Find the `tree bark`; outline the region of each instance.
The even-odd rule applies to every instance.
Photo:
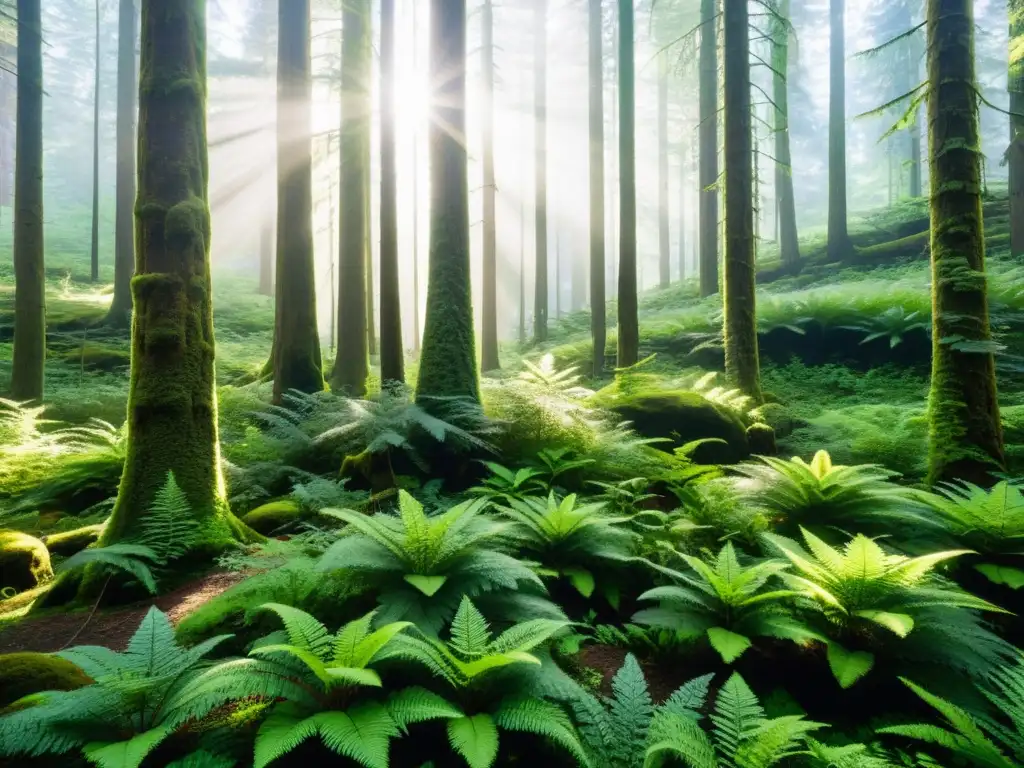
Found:
[[[849,252],[851,247],[847,227],[847,193],[845,107],[845,26],[844,22],[845,0],[830,0],[830,84],[829,107],[829,197],[828,220],[828,256],[831,261],[841,261]]]
[[[534,32],[535,52],[534,60],[535,116],[535,181],[536,191],[535,214],[535,277],[534,340],[538,343],[546,341],[548,333],[548,260],[547,163],[547,61],[546,30],[547,0],[534,0],[535,22]]]
[[[136,138],[135,133],[138,89],[136,67],[137,9],[135,0],[119,0],[117,97],[116,202],[114,288],[112,302],[106,321],[110,325],[127,328],[130,324],[132,308],[131,285],[135,262],[134,241],[134,220],[136,160]]]
[[[796,69],[790,66],[789,45],[789,28],[778,20],[772,20],[773,100],[775,104],[775,185],[779,223],[780,257],[783,264],[792,266],[800,261],[800,255],[793,180],[788,108],[788,98],[789,84],[786,77]],[[779,14],[788,20],[790,0],[781,0]]]
[[[43,397],[46,344],[43,197],[43,80],[40,0],[17,0],[17,31],[18,37],[17,60],[18,74],[15,172],[14,235],[15,308],[13,362],[11,392],[13,399],[20,401],[38,401]]]
[[[747,0],[724,0],[724,113],[726,225],[724,291],[724,329],[726,372],[738,388],[756,403],[761,403],[755,297],[754,231],[751,111],[748,13]]]
[[[340,143],[341,182],[340,195],[337,355],[330,379],[331,389],[359,398],[365,394],[369,367],[367,311],[367,264],[370,140],[370,59],[371,55],[370,0],[352,0],[343,4],[342,61],[342,117]]]
[[[1024,84],[1024,5],[1023,0],[1011,0],[1009,5],[1010,19],[1010,37],[1011,59],[1009,63],[1010,118],[1011,140],[1007,156],[1009,179],[1010,225],[1010,247],[1012,256],[1024,256],[1024,116]]]
[[[395,46],[395,17],[394,0],[381,0],[381,147],[380,228],[380,283],[381,287],[380,314],[380,342],[381,378],[383,382],[404,382],[404,348],[402,332],[398,244],[397,197],[397,173],[394,112]]]
[[[992,473],[1004,469],[1005,457],[997,394],[985,275],[978,103],[975,84],[973,0],[928,0],[927,10],[929,99],[927,108],[930,151],[932,307],[933,354],[929,413],[929,481],[933,483],[960,479],[979,484],[994,483]]]
[[[605,234],[604,102],[602,6],[602,0],[589,0],[589,127],[590,243],[590,288],[591,328],[593,348],[592,371],[594,377],[602,376],[607,335],[606,326],[606,299],[605,266],[606,253]]]
[[[170,471],[186,496],[201,533],[193,548],[204,557],[223,549],[241,531],[227,509],[219,455],[209,250],[211,232],[208,199],[208,165],[206,127],[206,0],[160,0],[142,5],[142,53],[139,110],[137,237],[131,369],[128,409],[127,452],[117,500],[100,541],[102,546],[133,538]]]
[[[497,276],[494,149],[493,128],[494,53],[493,38],[493,11],[492,0],[484,0],[481,19],[482,29],[482,96],[481,111],[483,155],[483,232],[482,351],[482,370],[487,371],[496,370],[500,367],[498,351],[497,310]]]
[[[92,212],[90,250],[90,279],[93,284],[99,280],[99,128],[100,106],[101,70],[100,23],[100,0],[95,1],[95,65],[94,72],[93,115],[94,121],[93,129]]]
[[[479,403],[479,385],[476,361],[469,247],[468,158],[464,140],[466,121],[466,0],[431,0],[432,17],[430,26],[431,44],[430,75],[436,89],[434,96],[436,119],[430,123],[431,210],[430,265],[424,338],[416,397],[417,404],[435,413],[444,411],[444,403],[436,398],[459,398]]]
[[[666,54],[662,52],[658,58],[658,150],[659,162],[658,175],[659,179],[658,198],[659,222],[659,287],[667,288],[671,281],[671,253],[670,230],[669,195],[668,111],[668,62]]]
[[[618,293],[618,335],[617,363],[619,368],[631,367],[638,361],[639,347],[637,280],[636,207],[634,15],[633,0],[619,0],[619,109],[620,227]]]
[[[699,205],[700,227],[700,252],[699,271],[700,293],[702,297],[713,295],[719,291],[718,260],[718,132],[717,127],[718,113],[718,68],[716,28],[717,24],[717,0],[701,0],[701,25],[699,59],[700,80],[699,85],[699,153],[700,201]]]

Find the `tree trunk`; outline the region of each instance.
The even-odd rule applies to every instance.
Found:
[[[497,319],[497,286],[495,196],[495,181],[493,127],[494,51],[493,42],[493,13],[492,0],[484,0],[482,18],[482,100],[481,109],[483,156],[483,228],[482,355],[482,370],[487,371],[499,369]]]
[[[687,157],[687,145],[684,139],[680,144],[679,186],[678,195],[678,216],[677,221],[679,233],[678,250],[678,280],[681,282],[686,279],[686,258],[687,244],[686,231],[687,227],[686,210],[686,192],[688,179],[686,171]]]
[[[534,338],[537,343],[546,341],[548,333],[548,290],[547,171],[547,73],[546,28],[547,0],[535,0],[535,26],[534,31],[535,53],[534,59],[535,91],[535,181],[536,191],[535,214],[535,282]]]
[[[200,526],[200,537],[194,545],[195,552],[206,556],[227,546],[234,537],[237,523],[227,510],[219,455],[209,250],[211,232],[208,199],[208,164],[206,130],[206,3],[202,0],[163,0],[142,4],[142,53],[140,89],[136,274],[132,284],[135,302],[128,411],[127,453],[117,499],[101,540],[101,546],[132,538],[171,471],[189,501],[190,510]]]
[[[703,298],[718,292],[718,169],[718,69],[716,28],[717,22],[717,0],[701,0],[701,26],[699,60],[700,79],[699,86],[699,107],[700,125],[699,129],[700,197],[699,211],[700,221],[700,254],[699,271],[700,293]]]
[[[726,225],[724,291],[724,331],[726,372],[736,386],[756,403],[761,401],[755,297],[755,265],[754,261],[752,148],[748,13],[747,0],[724,0],[724,113]]]
[[[90,251],[90,279],[93,284],[99,280],[99,128],[100,106],[101,67],[100,28],[100,0],[95,1],[95,57],[93,102],[94,110],[92,189],[92,213]]]
[[[1010,228],[1010,247],[1012,256],[1024,256],[1024,116],[1024,52],[1021,48],[1024,44],[1024,2],[1020,0],[1011,0],[1009,9],[1010,15],[1010,37],[1011,59],[1009,65],[1009,74],[1011,141],[1007,157],[1009,176]]]
[[[404,382],[404,350],[401,317],[397,208],[397,173],[394,114],[395,44],[395,25],[394,0],[381,0],[381,132],[380,269],[381,298],[380,303],[380,349],[382,382]]]
[[[914,119],[909,128],[909,195],[915,199],[921,197],[923,193],[921,156],[922,152],[920,110],[918,106]],[[919,32],[907,39],[908,61],[908,86],[904,92],[908,92],[920,83],[920,61],[922,54],[919,36],[923,33]],[[906,27],[911,28],[914,22],[913,16],[909,13],[911,5],[907,4],[906,8],[908,12]]]
[[[312,137],[311,124],[312,92],[310,39],[310,0],[292,0],[279,4],[277,156],[278,190],[276,310],[273,369],[274,377],[273,398],[278,403],[286,392],[293,389],[309,393],[321,391],[324,386],[316,307],[312,207]]]
[[[668,63],[667,56],[663,51],[658,57],[658,156],[659,160],[658,175],[659,247],[659,287],[667,288],[671,281],[671,253],[669,199],[669,162],[668,139]]]
[[[618,339],[617,362],[619,369],[631,366],[638,362],[639,342],[637,284],[636,205],[634,19],[633,0],[619,0],[619,87],[620,121],[619,140],[620,234],[618,290]]]
[[[829,108],[829,195],[828,218],[828,254],[830,261],[841,261],[850,251],[847,221],[846,141],[845,118],[845,35],[844,14],[845,0],[830,0],[830,85]]]
[[[1005,461],[989,321],[984,259],[985,253],[981,197],[978,105],[975,82],[973,0],[928,0],[927,10],[929,99],[927,111],[930,143],[932,307],[933,356],[929,410],[929,481],[933,483],[960,479],[979,484],[992,484],[992,473],[1004,469]]]
[[[340,140],[341,187],[340,194],[337,355],[330,379],[331,389],[359,398],[365,394],[369,367],[367,312],[367,290],[368,196],[370,149],[370,64],[371,51],[370,0],[352,0],[343,4],[342,59],[342,118]]]
[[[371,184],[372,170],[372,164],[368,158],[365,180],[366,218],[365,229],[367,236],[365,243],[365,251],[366,265],[365,269],[366,281],[366,319],[368,352],[371,357],[378,355],[377,322],[377,315],[375,305],[376,292],[374,264],[374,237]],[[372,145],[372,139],[368,139],[368,147]],[[371,116],[373,107],[371,103],[370,110]]]
[[[110,325],[127,328],[130,324],[132,307],[131,284],[135,263],[134,234],[134,220],[136,160],[136,137],[135,132],[138,89],[136,69],[137,9],[135,0],[120,0],[118,35],[116,193],[114,288],[112,302],[106,321]]]
[[[605,226],[604,109],[604,99],[602,15],[602,0],[589,0],[589,108],[590,238],[590,295],[592,340],[593,344],[592,371],[595,378],[603,373],[606,342]]]
[[[775,105],[775,121],[774,130],[776,163],[775,168],[775,182],[781,262],[786,265],[797,264],[800,259],[799,243],[795,204],[788,111],[788,98],[789,84],[786,78],[796,70],[790,66],[789,45],[789,26],[776,19],[772,19],[773,100]],[[781,16],[788,21],[790,0],[782,0],[779,10]]]
[[[476,359],[469,245],[468,160],[464,139],[466,122],[466,0],[432,0],[430,81],[435,84],[435,118],[430,125],[431,211],[430,264],[424,340],[416,396],[418,404],[434,412],[443,410],[443,403],[435,398],[460,398],[479,403],[479,385]]]
[[[43,108],[43,80],[40,0],[17,0],[17,67],[18,73],[15,174],[14,229],[13,249],[14,255],[15,291],[14,341],[11,395],[17,401],[38,401],[43,395],[46,343],[43,204]]]

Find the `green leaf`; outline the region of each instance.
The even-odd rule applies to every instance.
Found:
[[[1001,566],[993,564],[981,564],[975,566],[975,569],[995,584],[1007,586],[1015,590],[1024,587],[1024,570],[1006,566]]]
[[[154,749],[173,732],[173,728],[166,726],[161,726],[137,735],[128,741],[112,743],[103,743],[97,742],[88,744],[83,748],[83,752],[90,761],[100,768],[138,768],[149,753]]]
[[[900,614],[883,611],[867,610],[862,610],[853,612],[853,615],[863,618],[878,624],[890,630],[902,638],[907,636],[914,629],[914,621],[911,616],[904,614]]]
[[[842,688],[849,688],[872,669],[875,660],[873,654],[867,652],[855,651],[851,652],[834,642],[828,644],[827,656],[832,673]]]
[[[567,577],[573,586],[583,597],[588,598],[593,594],[595,587],[595,580],[593,574],[584,568],[571,567],[562,569],[563,575]]]
[[[499,740],[497,726],[488,714],[478,714],[471,717],[462,717],[448,721],[447,727],[450,744],[454,750],[464,757],[470,768],[490,768],[497,756]]]
[[[750,639],[745,636],[735,633],[720,627],[712,627],[707,630],[707,634],[710,644],[720,655],[725,663],[730,664],[742,655],[751,645]]]
[[[326,673],[331,680],[333,685],[342,685],[346,684],[359,686],[382,687],[382,682],[378,673],[370,669],[346,667],[326,667]]]
[[[441,588],[446,582],[448,577],[443,575],[429,576],[414,574],[404,575],[404,580],[428,597],[433,597]]]

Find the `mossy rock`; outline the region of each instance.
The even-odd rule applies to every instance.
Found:
[[[242,522],[258,533],[267,535],[292,526],[303,519],[305,515],[296,501],[289,499],[279,499],[260,506],[249,512],[241,518]]]
[[[792,412],[785,406],[777,402],[767,402],[757,410],[763,422],[772,428],[777,438],[786,438],[805,423],[794,416]]]
[[[126,347],[119,347],[107,345],[86,343],[83,347],[71,349],[64,354],[64,360],[70,364],[82,366],[87,370],[109,372],[130,366],[130,350]]]
[[[38,653],[21,652],[0,655],[0,711],[25,696],[45,691],[68,691],[75,690],[91,683],[91,679],[75,665],[55,655]]]
[[[5,530],[0,532],[0,588],[12,588],[20,592],[35,587],[53,577],[49,552],[45,544],[39,539],[18,531]]]
[[[749,457],[750,449],[745,426],[738,415],[710,401],[698,393],[681,390],[649,390],[619,395],[609,407],[622,418],[631,422],[635,430],[645,438],[669,438],[676,447],[700,439],[717,438],[725,443],[710,443],[699,446],[693,456],[695,462],[711,464],[725,464],[736,463]]]
[[[95,524],[64,532],[43,536],[42,539],[51,555],[57,555],[63,557],[69,557],[83,550],[97,541],[104,528],[104,524]]]
[[[759,422],[753,424],[747,428],[746,433],[751,453],[760,456],[769,456],[777,454],[778,450],[775,430],[768,424]]]

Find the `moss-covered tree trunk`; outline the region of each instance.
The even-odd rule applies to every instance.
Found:
[[[482,66],[481,121],[483,152],[483,250],[481,358],[483,371],[497,370],[500,366],[498,350],[497,311],[496,196],[493,127],[494,56],[493,27],[493,6],[491,0],[484,0],[481,17],[482,33]]]
[[[534,340],[539,343],[546,341],[548,332],[549,293],[548,282],[547,143],[547,6],[548,0],[534,0],[534,91],[535,151],[535,253]]]
[[[93,109],[93,148],[92,189],[92,212],[90,250],[90,281],[95,284],[99,278],[99,128],[101,84],[101,68],[100,21],[101,11],[100,0],[95,1],[95,47]]]
[[[321,391],[324,385],[316,306],[312,211],[312,152],[311,120],[312,98],[310,35],[310,0],[291,0],[279,4],[277,159],[277,278],[275,290],[275,336],[273,348],[274,400],[278,403],[284,394],[292,389],[309,393]]]
[[[788,108],[789,83],[786,77],[793,71],[790,67],[789,44],[790,29],[782,19],[788,20],[790,0],[781,0],[778,9],[781,19],[775,18],[771,19],[773,83],[775,158],[775,182],[780,250],[780,257],[783,264],[791,265],[799,262],[800,256],[793,181]]]
[[[605,235],[604,100],[604,74],[602,14],[602,0],[589,0],[588,18],[589,38],[589,145],[590,231],[589,235],[590,251],[590,295],[592,340],[593,344],[592,371],[595,378],[603,373],[607,332],[605,310],[606,300],[605,267],[606,253]]]
[[[380,283],[381,287],[380,316],[380,343],[381,377],[383,382],[404,382],[404,349],[402,329],[398,250],[397,177],[394,112],[395,52],[395,15],[394,0],[381,0],[381,137],[380,236]]]
[[[659,225],[659,287],[664,288],[671,283],[671,255],[669,197],[668,105],[668,85],[669,65],[666,52],[662,52],[658,57],[658,199]]]
[[[981,484],[992,482],[991,472],[1002,469],[1005,461],[988,312],[981,192],[979,119],[975,72],[973,0],[928,0],[927,11],[929,100],[927,109],[930,154],[932,303],[933,347],[931,388],[929,400],[929,481],[934,482],[962,479]]]
[[[367,265],[370,141],[370,79],[371,43],[370,0],[351,0],[343,5],[342,56],[341,86],[342,90],[340,152],[341,167],[339,241],[337,355],[329,381],[333,390],[357,397],[365,394],[369,367],[367,311]]]
[[[1010,43],[1008,88],[1010,95],[1010,127],[1011,137],[1007,158],[1009,177],[1010,219],[1010,247],[1012,256],[1024,256],[1024,0],[1009,0],[1010,29],[1009,34]]]
[[[750,55],[747,0],[724,0],[724,101],[725,187],[724,330],[726,372],[738,388],[756,402],[761,402],[755,296],[754,230],[753,190]]]
[[[830,261],[840,261],[849,253],[851,246],[848,233],[847,200],[845,77],[845,0],[830,0],[830,88],[829,93],[828,212],[828,253]]]
[[[435,118],[430,125],[430,192],[431,210],[429,279],[423,344],[416,396],[419,405],[436,413],[444,404],[434,398],[459,398],[479,402],[479,394],[471,290],[468,196],[468,159],[464,140],[466,121],[466,0],[431,0],[430,49],[430,82],[434,84],[433,98]]]
[[[719,172],[718,167],[718,69],[716,23],[718,0],[701,0],[699,66],[699,178],[700,188],[699,213],[699,273],[700,293],[703,298],[717,293],[719,289],[718,260],[718,234],[719,218],[717,185]]]
[[[205,552],[221,549],[233,539],[233,519],[227,510],[219,456],[214,360],[214,339],[209,255],[210,233],[206,120],[206,0],[161,0],[143,3],[138,156],[138,200],[136,210],[136,274],[132,282],[135,306],[132,331],[132,359],[128,409],[128,448],[117,500],[100,543],[105,545],[133,537],[171,471],[184,492],[202,532],[195,546]]]
[[[131,284],[135,263],[134,240],[134,216],[136,163],[135,118],[138,92],[136,70],[137,9],[135,0],[119,0],[116,141],[116,194],[114,288],[112,301],[106,322],[116,327],[128,327],[131,321],[132,302]]]
[[[40,0],[17,0],[17,61],[18,73],[15,178],[14,240],[15,304],[13,361],[11,392],[13,399],[21,401],[37,401],[43,396],[46,345],[43,205],[43,80]]]
[[[619,244],[617,366],[622,368],[634,365],[638,361],[639,341],[637,283],[636,198],[634,16],[633,0],[619,0],[619,136],[620,240]]]

